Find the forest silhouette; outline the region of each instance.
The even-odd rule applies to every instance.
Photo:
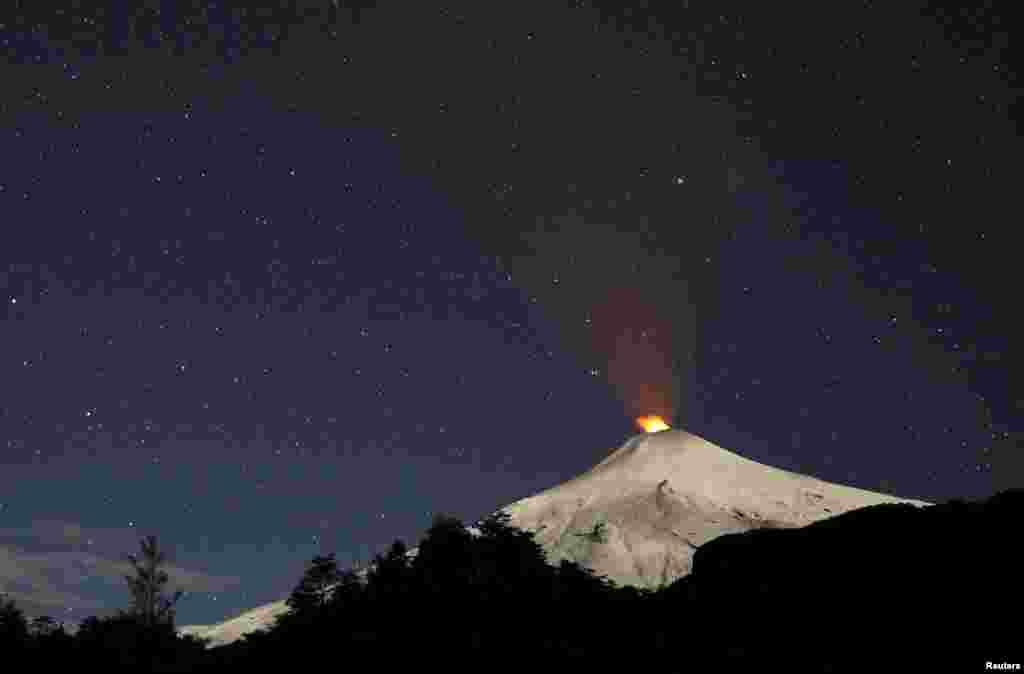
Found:
[[[0,597],[0,666],[6,671],[55,671],[71,667],[120,672],[247,672],[282,666],[292,671],[339,670],[366,663],[386,671],[426,665],[449,671],[564,671],[570,667],[601,671],[663,665],[658,671],[729,671],[768,666],[791,672],[925,671],[984,671],[986,662],[1021,662],[1024,649],[1015,628],[1021,608],[1020,554],[1016,552],[1024,504],[1024,490],[1010,490],[976,502],[955,501],[924,507],[895,503],[865,507],[796,529],[763,529],[722,536],[697,549],[692,573],[658,590],[619,587],[570,561],[551,565],[531,533],[512,527],[501,511],[477,525],[479,535],[472,535],[457,518],[438,514],[412,557],[400,539],[375,558],[364,578],[351,569],[339,570],[333,554],[313,558],[288,599],[288,609],[271,626],[214,649],[200,637],[175,633],[173,600],[164,596],[155,537],[143,541],[143,559],[129,583],[131,607],[110,618],[88,618],[72,636],[47,616],[28,621],[15,604]]]

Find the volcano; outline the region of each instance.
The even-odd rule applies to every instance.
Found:
[[[551,564],[572,560],[619,585],[656,589],[690,573],[695,550],[719,536],[761,528],[796,528],[859,508],[885,503],[932,504],[828,482],[755,462],[680,429],[635,435],[593,468],[566,482],[499,509],[509,514],[510,525],[533,532]],[[262,606],[215,626],[182,626],[178,632],[212,639],[209,647],[229,643],[252,631],[272,625],[275,617],[288,610],[284,600]]]
[[[718,536],[760,528],[795,528],[858,508],[884,503],[908,503],[920,506],[932,504],[837,484],[754,462],[680,429],[634,436],[600,463],[578,477],[503,508],[516,527],[532,531],[553,564],[565,559],[575,561],[619,584],[655,589],[690,573],[694,550]],[[603,530],[601,537],[583,535],[597,529]]]

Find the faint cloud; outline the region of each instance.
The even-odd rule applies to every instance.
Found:
[[[80,618],[83,614],[102,615],[113,614],[118,608],[89,595],[87,584],[99,581],[108,585],[124,585],[126,606],[128,598],[126,576],[134,575],[134,567],[128,559],[129,554],[139,556],[141,535],[133,529],[97,528],[85,527],[77,523],[53,520],[37,520],[22,528],[0,528],[0,592],[15,603],[27,616],[48,615],[60,619],[64,611],[73,610]],[[167,590],[171,592],[179,589],[189,593],[221,592],[241,583],[241,578],[234,576],[215,576],[196,569],[185,568],[175,563],[172,543],[160,541],[169,561],[163,567],[169,577]]]

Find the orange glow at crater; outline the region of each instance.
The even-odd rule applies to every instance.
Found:
[[[669,430],[670,426],[666,422],[661,416],[653,415],[636,418],[637,425],[647,433],[652,433],[660,431]]]

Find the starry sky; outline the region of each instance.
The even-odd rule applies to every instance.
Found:
[[[0,589],[31,616],[47,614],[69,623],[128,607],[127,560],[143,535],[156,534],[168,554],[179,625],[213,623],[287,595],[313,555],[335,552],[341,566],[363,563],[398,537],[414,543],[438,511],[470,521],[583,472],[637,431],[632,419],[649,412],[754,460],[830,480],[927,500],[982,497],[1022,483],[1020,393],[1016,383],[1015,179],[1017,78],[1007,67],[1009,38],[998,6],[962,11],[952,3],[837,3],[799,7],[799,23],[778,6],[692,2],[668,15],[612,3],[446,3],[292,3],[291,11],[246,12],[228,3],[154,3],[146,10],[115,2],[111,13],[0,17]]]

